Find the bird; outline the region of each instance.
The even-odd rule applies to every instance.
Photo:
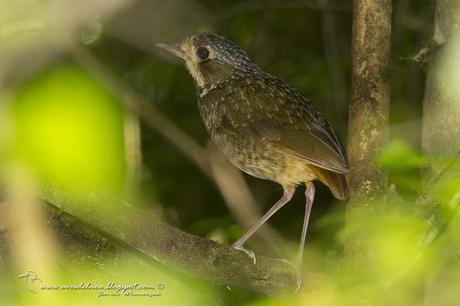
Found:
[[[302,261],[308,224],[315,193],[314,181],[318,180],[327,186],[335,198],[345,200],[350,192],[346,175],[351,173],[346,153],[331,125],[299,90],[261,68],[234,42],[222,36],[211,33],[198,33],[186,37],[178,43],[168,44],[160,43],[156,45],[181,58],[195,83],[199,112],[211,139],[232,164],[249,175],[279,183],[283,189],[283,195],[244,235],[233,244],[233,248],[244,252],[256,262],[255,252],[244,247],[245,242],[271,217],[282,207],[291,200],[298,185],[305,184],[305,211],[296,263],[299,272]],[[297,282],[299,287],[301,281],[298,271]]]

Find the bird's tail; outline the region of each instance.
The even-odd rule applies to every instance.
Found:
[[[345,175],[321,168],[316,166],[308,165],[313,171],[320,181],[327,186],[328,186],[335,198],[342,200],[345,200],[349,195],[349,187],[348,182]]]

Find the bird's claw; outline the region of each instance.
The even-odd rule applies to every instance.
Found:
[[[255,253],[251,250],[247,249],[240,245],[233,245],[233,248],[237,250],[241,251],[245,253],[253,260],[253,263],[255,266],[256,262],[256,258]]]
[[[296,286],[295,293],[297,293],[301,287],[302,283],[302,278],[301,274],[300,269],[296,268]]]
[[[296,275],[296,288],[294,292],[298,292],[301,287],[302,281],[302,279],[301,266],[299,262],[293,263],[292,261],[282,258],[277,259],[291,266],[295,269]]]

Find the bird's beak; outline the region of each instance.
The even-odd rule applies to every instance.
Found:
[[[182,59],[185,59],[185,54],[180,45],[178,44],[168,44],[158,43],[157,46],[167,50],[168,51],[172,53],[178,57]]]

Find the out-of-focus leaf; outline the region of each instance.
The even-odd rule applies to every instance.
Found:
[[[392,170],[406,170],[425,166],[428,162],[427,158],[423,156],[414,150],[406,141],[400,140],[395,140],[389,143],[386,147],[380,154],[377,159],[378,165]]]
[[[23,87],[19,88],[15,96],[12,110],[14,118],[14,151],[18,158],[26,162],[40,174],[59,183],[72,186],[88,186],[92,185],[112,189],[121,187],[124,177],[125,164],[124,157],[123,128],[123,113],[121,108],[114,98],[99,84],[85,73],[74,67],[64,66],[52,70],[36,77]]]

